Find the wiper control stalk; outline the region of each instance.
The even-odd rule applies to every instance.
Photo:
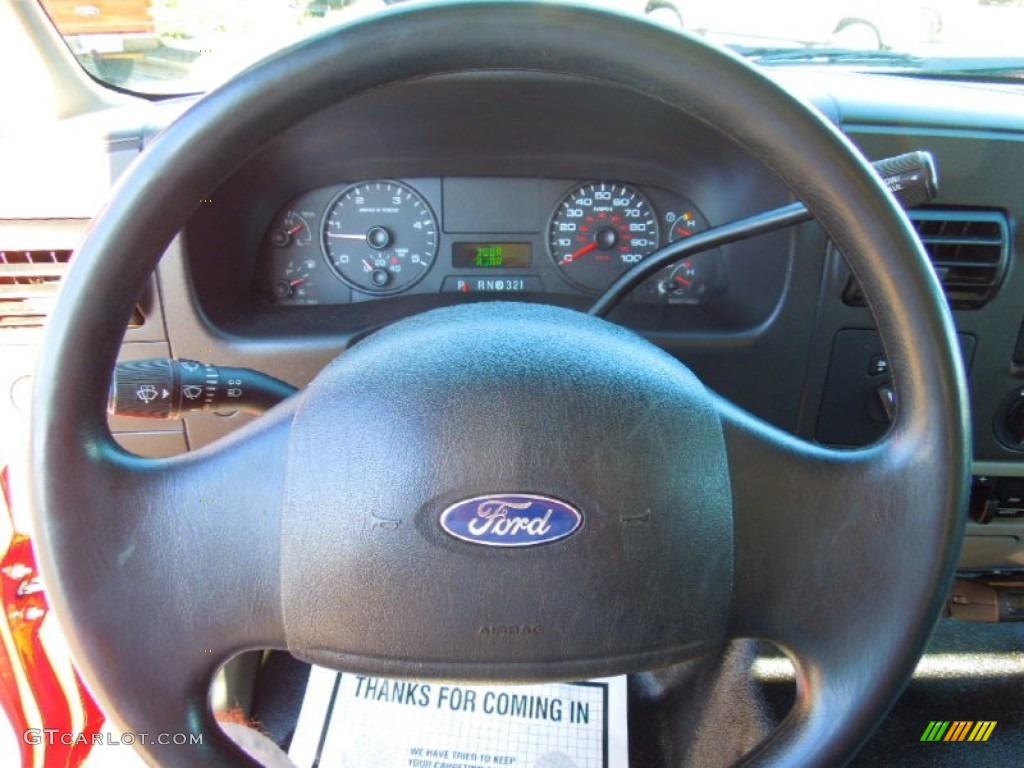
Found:
[[[113,415],[160,419],[177,419],[193,413],[227,410],[258,414],[267,410],[296,392],[297,388],[283,381],[251,369],[219,367],[192,360],[164,359],[149,359],[121,362],[116,366],[108,403],[108,412]]]

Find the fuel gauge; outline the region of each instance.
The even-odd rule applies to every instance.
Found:
[[[290,305],[310,305],[318,303],[315,280],[318,261],[313,258],[293,258],[281,263],[271,282],[272,293],[276,303]]]

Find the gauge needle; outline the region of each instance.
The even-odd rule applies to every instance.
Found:
[[[368,272],[373,272],[374,268],[366,259],[362,259],[362,263]]]
[[[290,235],[294,235],[300,232],[305,226],[301,223],[286,231]]]
[[[581,258],[585,255],[598,247],[596,240],[595,240],[577,251],[563,258],[561,263],[570,263]]]
[[[691,281],[681,276],[677,275],[675,278],[675,280],[683,285],[688,287],[692,285]]]
[[[289,282],[289,285],[293,288],[297,287],[303,284],[308,281],[309,277],[310,276],[306,275],[305,276],[295,279]]]
[[[326,236],[332,238],[349,239],[362,240],[366,238],[366,234],[352,234],[332,233],[328,232]]]

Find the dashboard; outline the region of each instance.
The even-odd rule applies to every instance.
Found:
[[[375,91],[312,117],[264,149],[233,176],[197,212],[186,234],[186,250],[198,297],[209,317],[238,333],[263,338],[316,331],[326,322],[334,333],[353,336],[412,313],[457,302],[500,299],[543,301],[584,310],[623,272],[663,246],[732,220],[792,201],[788,191],[753,159],[738,155],[718,133],[633,92],[550,75],[501,72],[495,89],[477,75],[445,76]],[[659,272],[634,291],[620,309],[619,321],[651,332],[683,330],[692,334],[748,334],[768,319],[780,304],[790,267],[788,232],[712,250]],[[656,127],[654,140],[637,144],[638,131]]]
[[[553,75],[509,72],[436,77],[376,90],[309,117],[256,153],[198,205],[188,225],[166,254],[123,346],[123,358],[171,356],[253,368],[304,387],[327,362],[381,326],[431,308],[471,301],[537,301],[585,310],[619,273],[664,245],[704,230],[793,202],[792,194],[771,171],[713,128],[629,90]],[[977,498],[961,565],[965,568],[1024,568],[1024,370],[1024,278],[1020,224],[1024,209],[1024,144],[1024,95],[1016,88],[813,69],[778,71],[779,84],[813,103],[871,160],[920,149],[934,153],[940,173],[940,195],[929,207],[909,213],[948,293],[970,379]],[[639,287],[609,317],[643,335],[685,363],[710,387],[767,421],[811,441],[840,446],[865,445],[883,435],[889,423],[886,354],[843,259],[819,225],[810,223],[722,247],[664,269]],[[128,448],[155,456],[198,448],[238,428],[248,416],[226,413],[157,424],[117,419],[111,425]],[[192,100],[157,103],[142,113],[111,111],[112,129],[102,147],[120,166]],[[11,383],[29,376],[32,356],[22,341],[4,346]],[[22,209],[21,220],[47,219],[45,194],[36,208]]]

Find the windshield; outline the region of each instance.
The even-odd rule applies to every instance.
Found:
[[[933,75],[1019,78],[1024,70],[1024,0],[719,0],[590,0],[674,29],[686,30],[725,44],[762,65],[874,67]],[[164,95],[206,91],[257,60],[300,39],[367,14],[388,12],[396,5],[419,0],[91,0],[39,0],[83,67],[100,81],[145,94]]]

